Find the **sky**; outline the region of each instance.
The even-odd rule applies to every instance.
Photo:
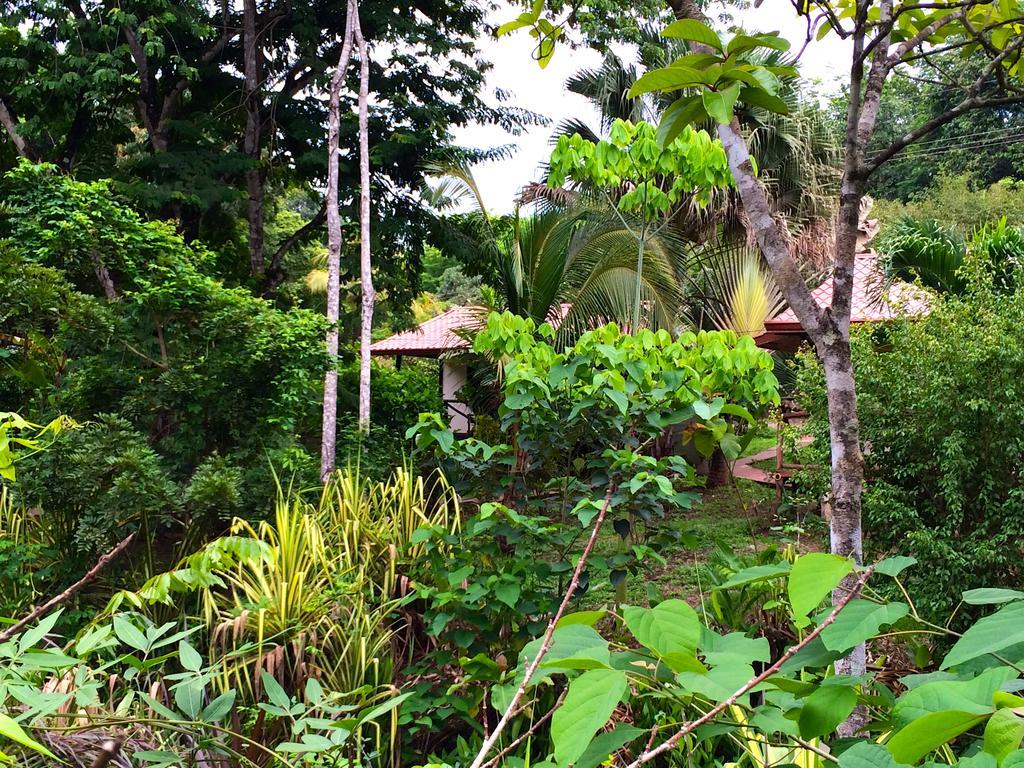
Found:
[[[465,146],[482,148],[508,144],[517,145],[510,159],[479,164],[473,170],[486,204],[491,213],[511,212],[519,189],[529,182],[539,180],[539,168],[551,152],[549,140],[554,128],[567,118],[582,119],[598,130],[598,116],[587,100],[566,90],[563,83],[578,70],[600,66],[601,55],[588,48],[571,49],[568,45],[560,45],[548,67],[542,70],[532,59],[534,41],[524,30],[498,39],[486,38],[479,40],[484,57],[494,64],[487,77],[487,91],[502,88],[512,93],[512,103],[543,115],[552,121],[548,126],[531,126],[522,136],[512,136],[497,126],[471,125],[455,131],[456,141]],[[803,44],[806,29],[804,21],[797,17],[789,0],[765,0],[761,6],[734,14],[737,22],[751,32],[777,31],[792,42],[795,50]],[[801,59],[801,71],[806,77],[819,81],[824,91],[835,90],[849,61],[849,47],[832,35],[819,42],[811,42]],[[490,21],[499,24],[515,17],[522,10],[510,8],[507,3],[492,14]]]

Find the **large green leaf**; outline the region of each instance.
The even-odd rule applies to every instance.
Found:
[[[719,51],[723,51],[723,45],[717,34],[702,22],[690,19],[681,19],[672,23],[662,32],[662,36],[687,40],[711,47]]]
[[[679,683],[686,691],[698,694],[714,702],[720,702],[726,700],[753,678],[755,674],[752,667],[748,664],[729,664],[721,666],[717,666],[705,673],[686,671],[678,673],[676,678]]]
[[[822,631],[821,637],[825,646],[831,650],[842,651],[850,649],[876,635],[882,627],[892,624],[908,614],[909,609],[906,604],[897,602],[880,605],[868,600],[857,599],[852,601],[846,606],[833,623]],[[821,616],[819,620],[823,620],[826,616]]]
[[[59,763],[59,759],[43,745],[31,738],[17,722],[5,714],[0,713],[0,738],[6,739],[44,755]]]
[[[769,661],[771,654],[769,643],[766,637],[750,638],[741,633],[730,633],[724,636],[719,635],[710,630],[705,629],[701,633],[700,646],[709,665],[717,666],[737,664],[750,665],[755,662],[765,662]]]
[[[822,553],[811,553],[799,557],[792,566],[788,583],[788,593],[793,614],[798,617],[806,616],[810,611],[814,610],[853,569],[853,562],[837,555]]]
[[[978,715],[988,714],[994,709],[993,697],[1005,683],[1016,676],[1016,671],[1007,667],[1000,667],[987,670],[974,679],[962,681],[958,680],[942,680],[926,683],[904,693],[897,701],[893,710],[893,721],[898,726],[904,726],[929,714],[952,710]]]
[[[647,730],[620,723],[610,731],[603,732],[595,738],[575,763],[575,768],[595,768],[606,761],[610,755],[620,749],[625,745],[643,735],[648,734]]]
[[[1013,602],[1006,605],[995,614],[982,618],[967,630],[948,653],[939,668],[947,669],[987,654],[996,654],[1011,646],[1024,641],[1024,602]]]
[[[1008,755],[1003,761],[1000,768],[1024,768],[1024,750],[1018,750]]]
[[[834,685],[820,687],[804,699],[798,722],[801,736],[806,739],[810,739],[831,734],[850,714],[856,705],[857,697],[853,688],[847,686]]]
[[[661,92],[669,92],[699,85],[703,82],[703,75],[697,70],[689,67],[673,65],[649,71],[638,79],[629,90],[627,96],[631,98],[654,91]]]
[[[734,107],[740,93],[741,87],[739,82],[734,83],[718,91],[704,90],[701,94],[704,107],[709,115],[721,124],[727,124],[732,120]]]
[[[760,88],[746,87],[741,89],[739,96],[740,101],[749,105],[762,108],[774,113],[786,115],[790,112],[788,104],[782,99]]]
[[[565,700],[552,717],[551,730],[556,762],[561,766],[571,766],[583,755],[598,730],[604,726],[628,689],[627,678],[623,671],[608,669],[595,669],[583,673],[571,682]]]
[[[733,574],[723,583],[714,589],[718,590],[724,590],[775,579],[783,577],[791,571],[791,565],[787,560],[782,562],[753,566],[739,571]]]
[[[839,768],[898,768],[899,765],[888,750],[884,747],[875,743],[862,741],[855,744],[840,755],[838,759]]]
[[[986,725],[984,733],[984,751],[994,756],[1000,766],[1007,756],[1019,748],[1024,737],[1024,721],[1011,709],[1000,709],[991,717]]]
[[[653,652],[661,658],[671,655],[694,656],[700,639],[700,621],[693,608],[680,599],[670,599],[662,602],[653,608],[645,608],[628,606],[623,609],[623,617],[627,627],[639,643]]]
[[[914,764],[925,755],[950,741],[985,720],[987,715],[951,710],[931,713],[915,720],[899,731],[886,743],[886,747],[897,762]]]
[[[972,605],[990,605],[1001,604],[1015,601],[1024,600],[1024,592],[1010,589],[992,588],[981,588],[970,590],[963,592],[962,596],[965,603]]]
[[[555,673],[571,671],[586,665],[606,667],[610,665],[610,654],[607,641],[600,636],[593,628],[584,624],[569,624],[555,629],[552,638],[552,643],[539,669],[535,672],[530,684],[534,684],[542,678]],[[536,657],[543,640],[539,638],[526,645],[520,655],[519,680],[525,673],[526,665]]]

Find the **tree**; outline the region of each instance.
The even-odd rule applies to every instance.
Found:
[[[619,119],[612,123],[609,139],[596,142],[589,141],[578,134],[560,137],[551,157],[548,185],[557,189],[568,179],[589,185],[605,197],[609,208],[619,215],[622,226],[637,241],[636,276],[630,327],[635,330],[641,327],[644,258],[647,241],[669,225],[680,205],[690,198],[706,203],[713,188],[726,186],[729,181],[726,161],[720,147],[714,144],[706,132],[694,130],[688,126],[669,143],[659,147],[653,126],[642,121],[636,124]],[[640,225],[634,229],[621,214],[630,213]]]
[[[325,220],[327,94],[332,70],[343,46],[345,13],[336,3],[254,0],[236,4],[190,0],[132,0],[113,9],[100,0],[77,0],[61,5],[39,0],[15,0],[0,6],[0,161],[6,168],[19,156],[50,161],[88,181],[107,177],[148,216],[174,219],[188,240],[201,239],[225,254],[221,264],[224,279],[275,295],[286,276],[286,254],[318,233]],[[378,286],[388,302],[404,307],[415,292],[420,256],[431,217],[419,198],[425,160],[441,156],[452,147],[452,128],[472,121],[498,123],[514,132],[538,117],[511,104],[487,105],[483,94],[487,63],[482,60],[473,34],[485,15],[481,4],[428,0],[413,7],[368,0],[361,7],[364,31],[377,50],[369,65],[373,91],[368,127],[374,155],[374,247]],[[338,181],[344,220],[356,223],[359,211],[356,91],[344,96],[340,146],[354,150],[342,157]],[[273,244],[260,245],[261,231],[275,207],[279,190],[293,185],[315,191],[319,205],[293,230]]]
[[[459,216],[458,225],[445,229],[461,251],[469,252],[475,259],[466,268],[487,267],[482,277],[498,287],[502,306],[517,315],[530,318],[537,324],[557,321],[559,343],[570,342],[582,332],[612,320],[627,323],[633,315],[637,285],[653,327],[670,328],[676,324],[683,306],[684,292],[681,279],[687,268],[687,256],[683,242],[670,227],[651,232],[646,239],[647,258],[638,265],[636,236],[642,221],[630,211],[617,210],[606,203],[568,194],[564,205],[547,205],[528,215],[518,208],[508,220],[489,216],[469,164],[455,162],[431,167],[432,174],[443,179],[427,196],[438,204],[456,197],[473,207],[473,214]]]
[[[862,198],[871,175],[889,160],[964,113],[1021,102],[1023,96],[1011,79],[1017,77],[1024,35],[1016,23],[1023,11],[1017,1],[995,6],[981,0],[919,4],[894,0],[827,0],[797,7],[808,19],[808,45],[819,28],[852,42],[848,105],[844,136],[844,163],[839,198],[832,276],[834,287],[831,305],[819,307],[804,281],[789,246],[785,224],[776,218],[733,110],[737,102],[755,103],[785,112],[776,95],[779,72],[752,63],[748,52],[760,48],[789,48],[778,37],[737,34],[727,44],[708,25],[706,16],[693,0],[667,0],[677,19],[662,34],[687,40],[693,52],[667,68],[650,72],[638,81],[632,92],[679,91],[683,93],[661,119],[662,139],[670,141],[678,130],[709,115],[715,118],[750,226],[779,286],[822,360],[827,395],[831,452],[831,550],[862,561],[861,500],[864,474],[854,376],[849,336],[854,267]],[[941,51],[957,51],[982,59],[979,75],[959,87],[957,102],[869,156],[867,151],[877,123],[881,99],[890,75]],[[860,674],[865,669],[864,647],[859,645],[837,668],[844,673]],[[854,587],[849,579],[838,589],[837,599]]]
[[[918,200],[940,185],[943,176],[968,176],[974,188],[984,188],[1006,179],[1021,180],[1024,151],[1020,140],[1024,132],[1024,111],[1018,104],[1006,104],[993,109],[967,112],[937,129],[922,142],[895,157],[872,174],[867,189],[873,197],[905,201]],[[919,66],[894,73],[883,94],[879,110],[878,127],[868,147],[868,155],[882,150],[905,133],[954,107],[967,84],[977,78],[985,63],[976,57],[962,57],[957,50],[921,58]],[[846,95],[835,101],[832,111],[845,117]]]
[[[340,150],[341,94],[354,43],[355,16],[358,12],[356,0],[348,0],[344,42],[331,84],[328,120],[328,176],[327,199],[328,254],[327,267],[327,353],[333,363],[325,375],[321,445],[320,476],[324,481],[334,469],[336,456],[337,416],[338,403],[337,398],[338,375],[336,364],[338,353],[338,324],[340,313],[340,261],[342,246],[342,231],[338,197],[339,154]]]

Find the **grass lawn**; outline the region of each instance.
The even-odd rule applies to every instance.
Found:
[[[820,550],[825,528],[819,517],[804,520],[804,531],[785,530],[788,520],[772,515],[769,508],[775,489],[740,479],[735,487],[729,485],[707,490],[691,510],[665,523],[683,535],[687,541],[670,545],[659,553],[666,563],[651,560],[645,573],[627,576],[627,603],[647,605],[649,589],[657,589],[663,598],[676,597],[697,605],[708,590],[711,579],[708,559],[719,545],[738,555],[751,556],[768,546],[782,546],[798,540],[800,551]],[[614,603],[614,589],[606,577],[591,583],[587,594],[581,601],[580,608],[595,608]],[[624,544],[608,520],[602,530],[594,552],[598,555],[613,556]]]

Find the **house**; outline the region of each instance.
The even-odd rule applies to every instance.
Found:
[[[473,416],[471,408],[457,395],[469,377],[467,366],[456,357],[449,354],[469,350],[470,342],[458,331],[479,329],[483,315],[479,307],[456,306],[410,330],[404,331],[377,342],[371,345],[371,356],[396,357],[396,365],[400,365],[404,356],[440,359],[439,382],[443,403],[453,432],[463,435],[471,433],[473,426]]]
[[[851,305],[851,324],[884,322],[902,316],[913,316],[927,313],[929,308],[928,294],[918,288],[905,282],[893,281],[887,285],[879,255],[873,251],[864,251],[856,254],[855,261]],[[775,317],[764,322],[765,331],[754,339],[759,347],[781,351],[794,351],[808,338],[792,309],[787,308]],[[832,305],[833,279],[831,275],[811,292],[818,306],[825,307]]]

